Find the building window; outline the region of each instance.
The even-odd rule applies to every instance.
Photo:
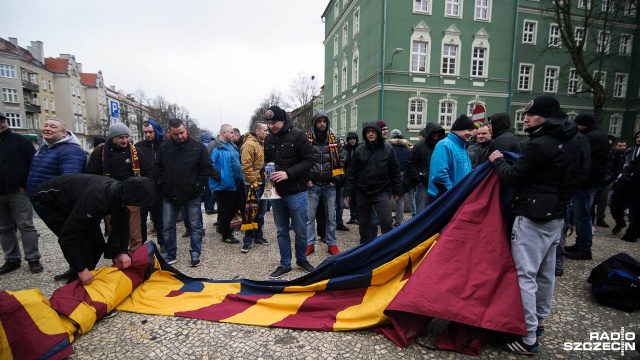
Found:
[[[551,24],[550,26],[549,39],[549,47],[560,47],[561,45],[561,40],[560,29],[558,25],[559,24]]]
[[[43,98],[42,102],[43,106],[44,109],[47,110],[48,110],[48,102],[47,98]]]
[[[583,9],[590,9],[590,0],[578,0],[578,8]]]
[[[342,29],[342,48],[346,47],[348,40],[348,22],[345,22]]]
[[[14,65],[2,64],[0,64],[0,77],[9,78],[16,78],[16,70]]]
[[[527,91],[532,91],[533,64],[520,64],[519,75],[518,86],[518,90]]]
[[[336,58],[338,54],[338,37],[336,34],[334,37],[334,42],[333,46],[334,54],[333,53],[334,58]]]
[[[600,53],[608,53],[609,51],[610,39],[610,32],[606,31],[606,32],[601,30],[598,34],[597,45],[597,52]]]
[[[581,92],[582,83],[581,79],[579,75],[575,69],[571,69],[568,75],[568,94],[576,94]]]
[[[343,134],[346,133],[346,128],[347,118],[346,111],[343,107],[341,111],[340,126],[339,133]]]
[[[42,90],[46,90],[46,81],[44,77],[41,78],[42,82]]]
[[[359,51],[357,47],[354,51],[352,61],[352,85],[356,85],[359,81]]]
[[[624,12],[625,16],[635,17],[636,13],[636,2],[633,0],[626,0],[625,5]]]
[[[50,100],[50,110],[53,112],[55,112],[55,103],[53,98],[51,99]]]
[[[22,80],[26,82],[28,81],[28,74],[26,70],[22,70],[21,72],[22,76]]]
[[[622,120],[622,116],[618,115],[612,115],[610,119],[609,129],[608,133],[614,136],[619,137],[620,137],[621,131]]]
[[[342,82],[341,91],[343,91],[343,92],[347,89],[348,79],[348,63],[346,58],[347,57],[343,58],[342,67]]]
[[[356,103],[353,103],[351,109],[350,129],[350,131],[356,131],[357,129],[357,123],[358,109],[357,105],[354,104]]]
[[[593,77],[595,81],[599,82],[604,90],[606,87],[606,72],[602,72],[594,71],[594,73]]]
[[[447,75],[457,75],[457,70],[456,72],[457,65],[458,47],[459,46],[455,45],[443,44],[442,64],[441,73]]]
[[[523,36],[522,43],[525,44],[535,45],[536,41],[536,36],[537,22],[533,21],[526,20],[524,21],[523,30]]]
[[[456,105],[454,101],[448,100],[441,100],[439,104],[439,124],[446,130],[450,129],[452,125],[454,119],[454,115],[456,111]]]
[[[559,67],[551,66],[547,66],[545,69],[544,92],[555,93],[557,92],[557,80],[559,69]]]
[[[424,120],[426,116],[426,100],[419,98],[411,98],[409,102],[409,110],[408,112],[409,116],[408,121],[408,129],[422,129],[424,126]]]
[[[486,77],[485,68],[486,53],[486,49],[477,47],[473,48],[472,60],[471,77]]]
[[[576,27],[574,33],[574,39],[577,46],[581,46],[584,40],[584,28],[580,27]]]
[[[18,91],[17,89],[3,88],[2,91],[2,98],[3,102],[14,103],[18,103]]]
[[[602,12],[606,12],[609,13],[613,10],[614,6],[612,3],[612,0],[602,0]]]
[[[525,126],[524,119],[525,115],[524,111],[517,111],[515,117],[515,127],[516,133],[523,134],[525,133]]]
[[[8,121],[9,127],[14,128],[22,128],[21,114],[17,113],[7,113],[5,114],[6,116]]]
[[[429,0],[415,0],[414,3],[414,7],[413,11],[416,13],[421,13],[430,14],[431,10],[430,5],[431,7],[431,1]]]
[[[622,55],[630,55],[631,53],[632,35],[628,34],[621,34],[620,37],[620,42],[619,53]]]
[[[491,3],[490,0],[476,0],[475,3],[475,16],[474,20],[483,21],[489,21],[490,19],[490,7]]]
[[[627,92],[628,74],[625,74],[617,73],[615,79],[613,93],[613,97],[619,98],[623,98],[625,97]]]
[[[339,0],[336,0],[336,3],[334,5],[333,17],[335,21],[338,17],[339,13]]]
[[[459,0],[446,0],[446,3],[445,16],[450,17],[454,17],[461,18],[462,10],[462,2]]]
[[[353,33],[353,37],[354,37],[359,33],[360,13],[360,7],[356,8],[353,14],[353,30],[352,28]]]
[[[412,41],[412,49],[411,60],[412,58],[411,67],[411,72],[419,72],[426,73],[427,69],[426,64],[427,64],[428,48],[428,43],[419,41]]]
[[[55,91],[53,89],[53,85],[52,80],[48,80],[48,87],[50,92],[51,92]]]
[[[481,105],[485,106],[487,105],[483,102],[476,99],[471,100],[473,101],[468,102],[467,111],[467,115],[474,120],[472,117],[473,115],[473,110],[474,110],[476,106]]]

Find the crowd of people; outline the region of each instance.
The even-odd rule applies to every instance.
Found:
[[[628,210],[629,225],[621,240],[636,242],[640,234],[640,132],[634,134],[635,146],[627,148],[625,140],[607,136],[592,113],[583,113],[570,120],[554,96],[539,96],[524,108],[526,140],[519,140],[511,130],[510,116],[504,111],[492,115],[481,125],[462,114],[453,123],[448,134],[439,123],[427,123],[414,145],[397,128],[390,132],[384,120],[365,122],[360,136],[352,131],[342,140],[332,131],[329,117],[324,110],[315,110],[311,127],[306,133],[294,127],[285,110],[272,105],[244,136],[230,125],[223,124],[217,137],[202,133],[201,142],[191,137],[180,119],[170,119],[167,130],[151,119],[143,124],[144,141],[132,144],[129,129],[123,122],[110,125],[108,139],[96,138],[89,159],[75,136],[61,120],[47,119],[42,130],[43,143],[37,151],[28,139],[11,131],[6,116],[0,115],[0,237],[5,263],[0,269],[0,275],[19,269],[22,259],[17,232],[31,273],[42,272],[37,234],[31,211],[35,211],[56,236],[69,269],[54,279],[92,283],[94,269],[102,255],[125,268],[132,262],[128,254],[148,240],[147,222],[150,214],[161,255],[168,264],[176,263],[178,248],[176,224],[181,215],[189,238],[190,267],[199,267],[204,229],[202,211],[218,214],[215,229],[223,243],[241,244],[240,252],[248,253],[253,245],[270,245],[263,232],[265,213],[271,205],[281,263],[268,277],[276,280],[292,270],[292,261],[307,273],[315,270],[306,257],[317,250],[318,235],[331,255],[340,254],[338,231],[349,231],[343,220],[343,207],[350,209],[347,224],[357,224],[362,245],[402,224],[406,202],[413,217],[437,200],[481,164],[491,161],[503,183],[513,186],[508,223],[512,253],[518,276],[528,336],[505,339],[503,347],[514,353],[531,354],[538,353],[538,337],[544,333],[544,321],[550,314],[555,278],[563,275],[564,259],[590,260],[594,226],[609,227],[604,218],[609,204],[615,224],[611,232],[618,235],[627,225],[624,212]],[[576,226],[576,244],[564,247],[567,228]],[[242,217],[243,240],[236,239],[232,223]],[[506,158],[506,152],[520,155]],[[293,251],[290,230],[294,232]]]

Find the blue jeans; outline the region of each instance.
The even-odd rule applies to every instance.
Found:
[[[343,219],[344,201],[344,197],[343,192],[344,190],[344,186],[336,186],[336,225],[343,225],[344,223]]]
[[[579,189],[572,198],[573,213],[575,226],[576,226],[576,241],[579,250],[586,251],[590,251],[592,246],[593,231],[592,226],[592,219],[590,214],[596,190],[597,189]]]
[[[416,212],[418,213],[425,209],[428,205],[429,201],[428,200],[428,186],[421,183],[420,183],[416,186],[415,191]]]
[[[312,186],[307,188],[306,196],[307,200],[307,220],[306,225],[307,245],[315,245],[316,239],[315,223],[316,213],[318,206],[319,199],[322,198],[325,213],[326,225],[326,233],[327,245],[336,245],[336,186],[329,184],[319,185],[313,184]]]
[[[291,252],[291,240],[289,230],[290,222],[295,234],[295,240],[294,244],[296,261],[305,261],[306,257],[307,235],[306,231],[307,215],[307,199],[306,192],[302,192],[297,194],[287,195],[281,195],[281,199],[271,199],[273,216],[277,231],[277,238],[280,254],[280,265],[286,268],[291,268],[292,253]]]
[[[182,204],[177,204],[165,198],[163,200],[163,233],[165,245],[164,250],[165,254],[170,256],[175,257],[177,253],[176,225],[178,212],[183,206],[186,209],[187,217],[183,219],[185,227],[188,222],[190,229],[190,251],[200,253],[202,240],[203,229],[200,198],[199,196]]]
[[[25,255],[25,260],[29,261],[41,259],[38,247],[38,234],[33,223],[33,212],[31,203],[26,193],[15,192],[10,194],[0,195],[0,242],[4,255],[5,260],[15,262],[21,262],[21,255],[17,235],[14,227],[14,223],[19,231]]]
[[[409,202],[412,216],[415,216],[417,211],[415,197],[415,188],[410,188],[408,192],[405,195],[405,200]]]
[[[243,240],[243,244],[250,244],[255,239],[264,239],[263,231],[264,223],[264,217],[266,212],[267,204],[267,200],[258,200],[258,209],[255,221],[259,227],[255,230],[251,230],[245,231],[245,236]],[[264,185],[259,185],[256,191],[256,196],[260,199],[264,192]],[[245,197],[247,196],[249,187],[245,185]]]

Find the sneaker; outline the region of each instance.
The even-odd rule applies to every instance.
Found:
[[[241,252],[244,253],[248,253],[251,246],[251,244],[249,243],[244,243],[241,249]]]
[[[328,252],[332,255],[336,255],[340,253],[339,249],[338,249],[337,245],[329,245],[328,248]]]
[[[528,355],[536,355],[539,351],[539,345],[537,341],[532,345],[528,345],[524,343],[521,337],[517,337],[512,339],[506,340],[498,346],[503,349],[510,352],[515,354]]]
[[[576,244],[569,246],[565,246],[564,248],[565,252],[576,252],[574,251],[578,250],[578,245],[576,242]]]
[[[4,265],[1,267],[0,268],[0,275],[3,274],[5,274],[13,271],[19,268],[21,265],[19,261],[18,262],[14,261],[6,261]]]
[[[619,234],[623,228],[627,225],[625,220],[620,221],[622,222],[617,222],[612,230],[613,235],[614,234]]]
[[[306,254],[307,256],[313,253],[314,251],[315,253],[315,246],[313,245],[308,245],[306,249]]]
[[[545,330],[544,326],[538,326],[536,329],[536,336],[539,337],[543,336],[545,331]]]
[[[357,220],[353,219],[349,219],[351,220],[347,221],[347,224],[357,224]]]
[[[192,252],[191,253],[191,259],[190,263],[191,267],[196,267],[200,265],[201,264],[200,257],[200,253],[195,251],[194,251]]]
[[[227,235],[229,236],[223,236],[222,241],[226,243],[232,244],[236,244],[239,243],[239,240],[237,239],[232,235]]]
[[[306,260],[302,261],[298,261],[297,260],[296,265],[300,267],[305,271],[307,272],[311,272],[315,269],[314,268],[308,261],[309,260]]]
[[[102,319],[108,319],[112,318],[117,315],[118,311],[115,309],[114,309],[110,311],[103,316]]]
[[[276,270],[269,275],[269,278],[272,279],[278,279],[284,275],[285,274],[291,271],[291,268],[286,268],[282,266],[278,266]]]
[[[607,228],[611,227],[605,222],[604,218],[597,219],[595,226],[606,228]]]
[[[54,276],[54,281],[61,281],[69,279],[73,270],[69,269],[63,273],[59,274]]]
[[[564,272],[564,270],[560,268],[556,268],[555,271],[555,276],[558,277],[563,276]]]
[[[621,237],[621,240],[629,242],[638,242],[638,239],[631,236],[627,236],[625,233],[625,235]]]
[[[252,241],[256,244],[266,245],[270,245],[269,241],[263,238],[256,238]]]
[[[189,230],[185,230],[185,232],[181,235],[184,239],[185,238],[190,236],[190,232]]]
[[[587,251],[580,250],[578,249],[579,250],[568,252],[564,255],[567,259],[578,260],[592,260],[592,254],[591,250]]]
[[[171,265],[176,263],[177,262],[176,257],[177,256],[167,255],[166,254],[163,256],[167,264]]]
[[[336,228],[337,230],[342,231],[350,231],[350,229],[343,224],[338,224]]]
[[[43,271],[43,268],[39,260],[32,260],[28,262],[30,271],[35,274],[35,273],[39,273]]]

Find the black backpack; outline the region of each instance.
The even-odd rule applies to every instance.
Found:
[[[620,253],[611,257],[594,268],[591,273],[587,281],[592,285],[591,291],[598,303],[609,306],[629,312],[640,309],[640,263],[628,254],[624,253]]]

